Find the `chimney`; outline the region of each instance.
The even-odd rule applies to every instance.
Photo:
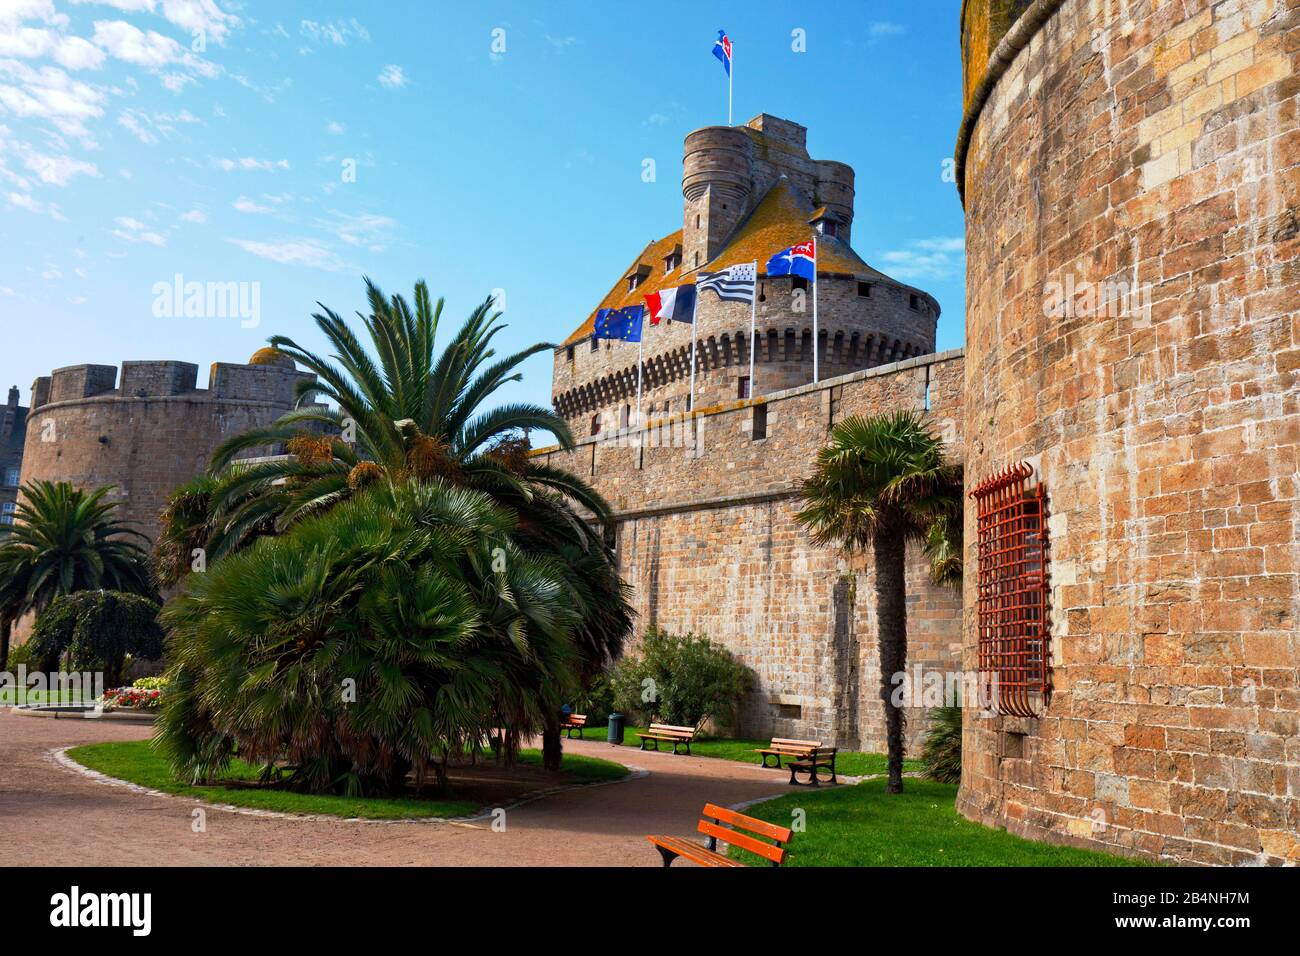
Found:
[[[17,407],[19,402],[19,389],[15,386],[11,386],[8,393],[8,399],[7,403],[9,407]]]

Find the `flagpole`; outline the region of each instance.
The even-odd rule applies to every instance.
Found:
[[[749,390],[749,398],[756,397],[755,368],[755,357],[757,345],[756,328],[757,277],[757,263],[753,262],[755,272],[754,286],[751,299],[751,344]]]
[[[728,87],[728,126],[733,125],[732,114],[732,91],[734,68],[734,43],[732,48],[730,68],[728,71],[729,80]]]
[[[636,424],[639,428],[641,421],[642,385],[643,353],[643,334],[638,340],[638,363],[637,396]]]
[[[690,402],[689,411],[694,412],[695,386],[696,346],[696,323],[698,299],[698,289],[692,299],[692,314],[691,319],[692,329],[690,359]]]
[[[818,252],[816,241],[814,238],[814,252],[813,261],[814,265],[813,288],[813,363],[814,383],[819,382],[819,341],[818,308],[817,256]]]

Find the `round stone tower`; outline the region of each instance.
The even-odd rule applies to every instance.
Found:
[[[981,543],[1032,548],[1028,563],[1010,571],[1046,596],[1041,632],[1017,648],[1032,657],[1050,651],[1045,693],[991,718],[966,710],[960,812],[1025,835],[1183,861],[1231,863],[1300,861],[1300,546],[1300,387],[1300,7],[1292,0],[966,0],[962,15],[966,108],[955,160],[967,213],[966,471],[969,488],[1024,462],[1027,479],[1002,503],[1045,502],[1045,533],[1012,540],[984,515],[989,505],[971,498],[966,518],[965,662],[1007,680],[1025,677],[987,637],[1008,570],[980,564]]]
[[[251,428],[266,426],[295,406],[295,384],[307,374],[297,371],[290,356],[264,348],[246,365],[214,363],[207,389],[197,389],[197,365],[174,361],[124,362],[118,384],[114,366],[82,365],[57,369],[34,382],[22,463],[22,483],[34,480],[66,481],[85,489],[114,485],[112,499],[119,501],[119,517],[153,539],[157,532],[159,515],[169,494],[178,485],[205,471],[211,454],[223,440]]]

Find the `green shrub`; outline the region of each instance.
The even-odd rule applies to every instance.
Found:
[[[597,675],[592,679],[585,692],[580,695],[574,703],[574,712],[587,715],[587,725],[591,727],[607,724],[609,715],[617,709],[614,702],[614,690],[608,675],[603,673]]]
[[[142,677],[135,680],[132,685],[134,688],[144,690],[162,690],[166,688],[169,682],[167,678],[162,676],[153,676],[151,677]]]
[[[68,667],[72,670],[103,672],[106,685],[115,687],[120,681],[124,663],[128,655],[155,660],[162,656],[163,631],[158,622],[159,605],[142,596],[120,592],[96,590],[77,592],[55,598],[39,616],[29,642],[32,662],[40,663],[40,670],[57,670],[60,656],[68,652]]]
[[[16,674],[20,665],[25,665],[29,671],[35,670],[32,657],[33,643],[29,640],[24,643],[10,649],[6,669],[11,673]]]
[[[924,776],[935,781],[945,783],[959,783],[961,778],[962,746],[962,709],[954,706],[936,708],[930,712],[930,726],[927,732],[921,757]]]
[[[734,726],[739,706],[754,684],[753,674],[724,647],[694,633],[676,636],[652,626],[647,630],[636,652],[619,663],[611,674],[615,706],[624,713],[637,715],[647,721],[698,727],[710,718],[722,726]]]

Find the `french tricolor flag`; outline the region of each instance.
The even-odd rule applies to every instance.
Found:
[[[651,325],[658,325],[663,320],[689,323],[693,322],[696,291],[695,285],[685,285],[680,287],[670,288],[646,295],[645,299],[651,319]]]

